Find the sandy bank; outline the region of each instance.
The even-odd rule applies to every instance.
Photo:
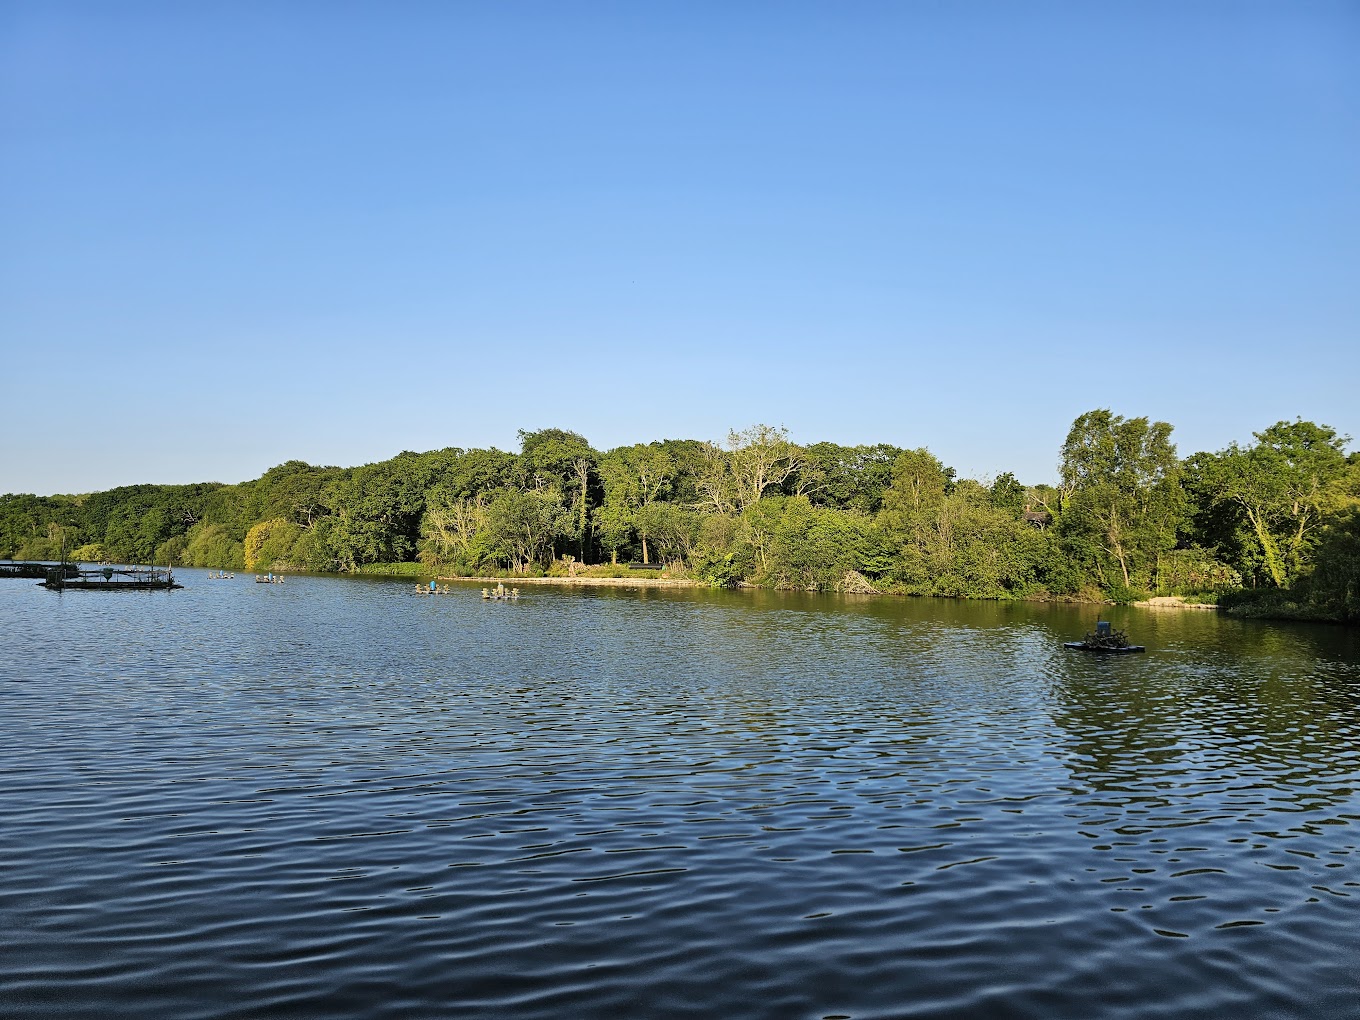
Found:
[[[701,582],[689,579],[678,579],[647,577],[598,577],[588,576],[566,577],[451,577],[440,576],[436,580],[487,585],[504,584],[509,587],[532,585],[643,587],[690,587],[701,586]]]
[[[595,586],[633,588],[673,588],[706,587],[705,583],[697,580],[649,577],[607,577],[587,576],[565,577],[466,577],[439,575],[435,580],[490,586],[503,583],[507,587],[538,585],[578,587]],[[1217,604],[1189,602],[1178,596],[1162,596],[1129,604],[1134,606],[1156,609],[1177,609],[1218,610]],[[889,597],[914,598],[892,592],[852,593]],[[1113,603],[1085,602],[1073,602],[1074,605],[1109,605]]]
[[[1185,609],[1218,610],[1217,604],[1207,603],[1187,602],[1179,596],[1164,596],[1131,603],[1135,606],[1160,609]]]

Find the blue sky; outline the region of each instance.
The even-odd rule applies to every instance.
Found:
[[[444,446],[517,448],[517,428],[570,427],[600,448],[667,437],[716,439],[757,422],[786,426],[795,440],[926,446],[963,474],[1050,482],[1071,420],[1095,406],[1172,422],[1181,453],[1220,448],[1278,420],[1303,416],[1360,437],[1360,10],[1355,3],[328,3],[86,4],[0,1],[0,491],[80,492],[139,482],[244,481],[287,459],[348,466]]]

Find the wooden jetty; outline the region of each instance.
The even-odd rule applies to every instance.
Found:
[[[0,562],[0,578],[20,578],[45,580],[50,571],[63,568],[67,577],[78,577],[78,565],[68,563],[64,565],[42,562],[17,562]]]

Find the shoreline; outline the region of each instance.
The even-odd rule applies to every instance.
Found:
[[[1161,596],[1128,604],[1142,608],[1163,609],[1219,610],[1219,605],[1215,603],[1188,602],[1178,596]]]
[[[643,577],[594,577],[590,576],[568,577],[459,577],[436,575],[435,581],[464,582],[475,584],[504,584],[508,587],[523,585],[605,586],[626,587],[688,587],[705,586],[701,582],[691,579]]]
[[[566,577],[468,577],[436,575],[435,580],[445,582],[461,582],[484,585],[505,584],[509,587],[520,585],[556,585],[577,587],[600,586],[606,587],[675,588],[708,587],[704,582],[693,579],[642,577],[604,577],[588,576]],[[1177,596],[1162,596],[1127,604],[1134,607],[1161,610],[1219,610],[1219,605],[1212,603],[1187,602]],[[904,598],[917,597],[894,592],[822,593]],[[1114,605],[1117,603],[1076,601],[1069,604],[1086,605]],[[1062,602],[1068,600],[1038,600],[1046,602]],[[739,586],[733,590],[743,590],[746,586]]]

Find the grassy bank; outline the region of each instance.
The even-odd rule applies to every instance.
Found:
[[[636,587],[708,587],[702,582],[686,578],[673,578],[638,575],[620,577],[579,575],[575,576],[503,577],[466,577],[441,575],[436,580],[478,583],[510,583],[510,586],[529,585]]]

